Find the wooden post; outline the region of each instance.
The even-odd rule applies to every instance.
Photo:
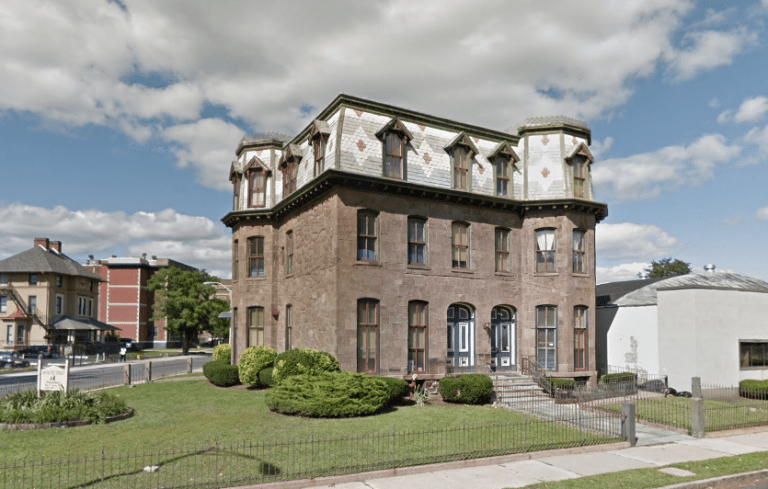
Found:
[[[193,361],[192,357],[189,357],[187,360],[187,373],[192,373],[192,369]]]
[[[153,362],[149,361],[147,363],[147,382],[151,382],[152,380],[152,363]]]
[[[127,363],[124,365],[125,377],[125,385],[131,385],[131,372],[130,365],[131,364]]]

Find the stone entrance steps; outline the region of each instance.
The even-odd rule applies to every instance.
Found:
[[[533,400],[544,400],[549,399],[548,395],[538,384],[532,377],[524,375],[512,373],[492,375],[494,393],[493,400],[494,405],[508,407],[516,403],[523,402],[529,402]]]

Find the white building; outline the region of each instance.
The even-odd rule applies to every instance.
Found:
[[[669,386],[681,390],[690,390],[691,377],[700,377],[705,384],[732,386],[745,379],[768,379],[768,283],[748,276],[711,270],[696,274],[690,274],[654,281],[634,281],[622,291],[620,283],[597,285],[598,304],[596,318],[598,336],[603,336],[596,345],[599,363],[602,359],[610,366],[669,376]]]

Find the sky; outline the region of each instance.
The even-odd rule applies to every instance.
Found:
[[[597,283],[634,279],[651,261],[673,256],[691,264],[695,272],[712,262],[717,268],[768,280],[768,260],[764,259],[768,234],[768,0],[697,2],[684,0],[438,1],[399,0],[355,1],[239,1],[66,0],[58,1],[2,0],[0,14],[0,260],[30,248],[35,236],[63,241],[63,251],[79,262],[94,257],[153,255],[176,259],[225,279],[231,275],[231,233],[219,220],[231,209],[232,188],[227,175],[238,142],[245,133],[278,132],[295,135],[341,92],[433,115],[500,130],[516,127],[530,116],[566,115],[586,121],[592,132],[592,174],[596,199],[608,204],[609,216],[596,229]]]

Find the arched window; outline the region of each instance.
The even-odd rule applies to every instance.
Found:
[[[556,264],[555,260],[556,254],[556,242],[555,229],[551,228],[545,228],[536,230],[536,265],[535,267],[536,273],[556,272]]]
[[[250,196],[249,207],[264,207],[266,203],[266,173],[263,168],[255,168],[249,171],[249,180]]]
[[[376,133],[376,137],[382,142],[383,153],[382,154],[382,175],[386,177],[406,180],[406,145],[413,137],[403,122],[396,118],[390,121],[380,130]]]

